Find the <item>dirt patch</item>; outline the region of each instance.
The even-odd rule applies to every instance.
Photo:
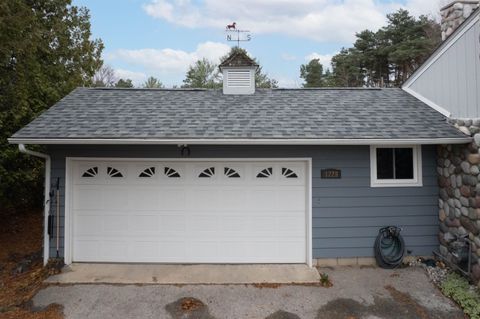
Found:
[[[415,301],[409,294],[401,292],[392,286],[390,285],[383,287],[389,292],[393,299],[399,303],[403,304],[404,306],[412,308],[418,316],[418,318],[424,319],[428,319],[429,317],[427,310],[422,306]]]
[[[276,289],[282,286],[282,284],[278,283],[256,283],[251,285],[254,287],[260,289],[266,288],[269,289]]]
[[[178,300],[165,306],[166,311],[175,319],[215,319],[209,312],[208,308],[201,300],[191,297],[185,297]]]
[[[266,319],[300,319],[300,317],[298,315],[288,312],[281,310],[279,310],[265,318]]]
[[[14,310],[4,313],[0,313],[0,319],[64,319],[62,306],[55,304],[51,304],[44,309],[37,311],[31,311],[26,309],[18,308]]]
[[[374,297],[374,303],[370,305],[366,305],[352,299],[339,298],[331,301],[319,309],[316,319],[358,319],[368,317],[376,317],[394,319],[464,319],[464,314],[460,311],[435,311],[426,309],[415,301],[410,295],[399,291],[392,287],[387,288],[393,298],[386,298]]]
[[[43,217],[41,212],[16,213],[14,212],[0,212],[0,217],[2,221],[0,224],[0,318],[63,318],[61,308],[57,305],[52,305],[42,310],[36,311],[31,311],[28,305],[28,302],[42,286],[43,281],[52,271],[53,267],[43,267],[42,250],[43,226]]]

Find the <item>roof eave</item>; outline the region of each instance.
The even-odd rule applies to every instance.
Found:
[[[27,144],[50,145],[182,145],[186,144],[191,145],[427,145],[450,144],[464,144],[472,142],[472,137],[464,136],[466,137],[428,138],[406,139],[307,139],[211,139],[136,139],[132,138],[118,139],[101,139],[69,138],[59,139],[25,138],[11,138],[7,140],[11,144]]]

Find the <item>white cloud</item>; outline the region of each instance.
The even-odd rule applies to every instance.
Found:
[[[408,10],[412,14],[416,16],[422,15],[426,15],[438,18],[439,14],[440,8],[452,0],[408,0],[404,8]]]
[[[161,49],[150,49],[152,48],[130,50],[126,49],[119,49],[107,55],[106,58],[110,61],[120,61],[130,65],[143,67],[161,75],[184,74],[187,70],[189,66],[199,59],[206,58],[217,63],[223,55],[229,52],[230,46],[221,43],[211,42],[206,42],[198,45],[195,51],[191,52],[169,48]]]
[[[123,69],[116,69],[114,70],[115,76],[117,79],[123,78],[121,79],[131,79],[133,83],[135,86],[139,86],[146,80],[147,76],[145,73],[140,72],[136,72]]]
[[[178,25],[191,28],[201,27],[222,29],[232,21],[236,21],[239,28],[246,28],[257,34],[280,33],[286,35],[309,38],[319,41],[351,42],[354,38],[355,33],[364,29],[377,29],[385,23],[385,14],[403,7],[411,10],[413,14],[435,13],[443,0],[408,0],[405,4],[400,0],[393,0],[387,3],[374,0],[299,0],[295,1],[285,0],[238,0],[234,1],[216,0],[195,1],[191,0],[151,0],[142,6],[147,15]]]
[[[305,59],[307,62],[312,60],[313,59],[319,59],[320,63],[323,65],[324,69],[331,69],[331,61],[332,57],[337,53],[329,54],[321,54],[313,52],[305,57]]]

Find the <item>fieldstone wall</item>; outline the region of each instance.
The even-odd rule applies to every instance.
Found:
[[[473,242],[472,247],[472,260],[473,264],[472,275],[475,281],[480,281],[480,154],[479,150],[480,144],[480,119],[474,120],[449,120],[461,131],[474,137],[474,141],[467,145],[442,145],[438,146],[437,168],[439,179],[440,194],[439,205],[440,233],[439,232],[440,253],[450,261],[455,261],[449,249],[452,242],[456,240],[456,236],[468,234],[469,239]]]
[[[476,0],[458,0],[452,2],[441,9],[441,28],[442,40],[445,40],[448,36],[452,34],[457,27],[462,23],[471,15],[473,11],[479,7],[480,1]]]

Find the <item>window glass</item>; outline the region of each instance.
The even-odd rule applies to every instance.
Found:
[[[413,148],[395,148],[395,179],[414,179],[413,154]]]
[[[394,165],[393,161],[394,157],[394,148],[377,148],[376,151],[377,176],[377,179],[394,179]]]
[[[376,151],[377,179],[413,179],[414,177],[413,148],[377,148]]]

